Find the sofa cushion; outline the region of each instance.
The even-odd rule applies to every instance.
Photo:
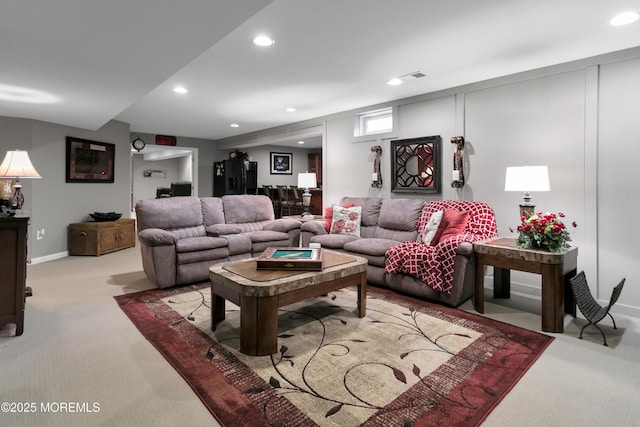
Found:
[[[332,249],[342,249],[345,244],[352,241],[359,239],[358,237],[352,235],[336,234],[324,234],[310,237],[310,243],[320,243],[323,248]]]
[[[218,248],[227,246],[227,242],[224,238],[205,236],[201,237],[195,237],[180,239],[176,242],[176,252],[180,253],[187,252],[201,251],[205,250]]]
[[[469,212],[462,212],[447,208],[444,211],[443,215],[437,230],[430,244],[434,246],[452,236],[454,236],[462,233],[468,223]]]
[[[341,234],[352,235],[360,238],[360,229],[362,214],[361,215],[362,209],[360,206],[355,206],[351,208],[345,208],[338,205],[333,205],[333,215],[330,233],[333,234]]]
[[[201,197],[200,200],[203,216],[204,225],[208,226],[216,224],[223,224],[225,220],[222,199],[219,197]]]
[[[253,231],[245,234],[248,234],[252,242],[256,243],[257,242],[268,242],[272,241],[276,242],[285,240],[289,240],[288,234],[283,232],[263,230]]]
[[[421,215],[424,205],[424,201],[420,199],[411,199],[399,198],[397,199],[384,199],[382,202],[377,226],[372,237],[384,239],[393,240],[400,242],[410,240],[415,240],[417,236],[417,223]]]
[[[140,231],[149,228],[156,228],[168,230],[193,227],[202,226],[203,222],[203,215],[200,201],[198,197],[182,196],[184,197],[171,197],[155,199],[145,199],[138,201],[136,205],[137,229]]]
[[[331,228],[331,225],[333,217],[333,206],[327,206],[324,211],[324,227],[327,233],[329,233]],[[341,206],[345,208],[350,208],[354,206],[353,204],[348,204]]]
[[[237,234],[241,233],[242,230],[237,226],[233,224],[217,224],[211,225],[206,227],[206,234],[212,236],[217,237],[222,235]]]
[[[422,240],[425,244],[429,245],[432,241],[435,236],[439,226],[441,222],[444,211],[437,211],[431,215],[431,217],[425,226],[420,231],[419,236],[419,240]]]
[[[361,226],[368,227],[377,226],[381,207],[383,199],[379,198],[371,198],[343,197],[338,205],[343,206],[348,204],[352,204],[355,206],[360,206],[362,209],[362,215]]]
[[[388,239],[370,238],[362,238],[346,242],[343,246],[343,250],[357,254],[376,256],[384,256],[387,250],[400,242]]]
[[[247,234],[230,234],[223,236],[227,241],[227,245],[229,252],[230,256],[241,254],[251,254],[252,248],[252,244],[250,236]]]
[[[229,224],[235,224],[256,223],[273,220],[275,219],[272,201],[267,196],[261,195],[248,195],[226,195],[221,197],[224,209],[225,222]]]

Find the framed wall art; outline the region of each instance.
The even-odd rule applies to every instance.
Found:
[[[439,194],[441,190],[441,169],[440,154],[441,136],[430,136],[418,138],[391,141],[392,171],[392,192],[405,193],[424,193]]]
[[[69,183],[114,183],[114,178],[115,144],[94,141],[71,137],[66,137],[66,182]]]
[[[281,153],[271,152],[270,155],[270,174],[274,175],[292,175],[292,153]]]

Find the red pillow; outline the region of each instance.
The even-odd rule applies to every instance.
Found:
[[[438,228],[430,244],[434,246],[448,238],[462,233],[467,224],[469,212],[460,212],[449,208],[445,208],[442,219]]]
[[[325,208],[324,213],[324,227],[328,234],[330,232],[332,221],[333,215],[333,211],[332,206],[329,206]],[[352,202],[351,204],[347,204],[341,207],[347,208],[350,208],[355,206]]]

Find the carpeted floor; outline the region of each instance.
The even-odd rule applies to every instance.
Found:
[[[375,288],[368,289],[367,316],[361,320],[355,314],[356,294],[349,289],[282,308],[279,317],[278,354],[261,357],[250,357],[239,352],[239,309],[228,301],[226,320],[220,324],[215,332],[211,332],[210,295],[208,284],[163,290],[151,290],[115,297],[119,305],[143,334],[188,383],[221,424],[229,426],[248,425],[405,425],[478,425],[511,389],[551,342],[551,337],[462,311],[431,304]]]

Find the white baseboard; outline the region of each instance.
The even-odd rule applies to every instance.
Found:
[[[68,251],[64,251],[59,253],[48,255],[42,257],[34,258],[30,259],[30,263],[33,264],[37,264],[63,258],[69,256]]]

